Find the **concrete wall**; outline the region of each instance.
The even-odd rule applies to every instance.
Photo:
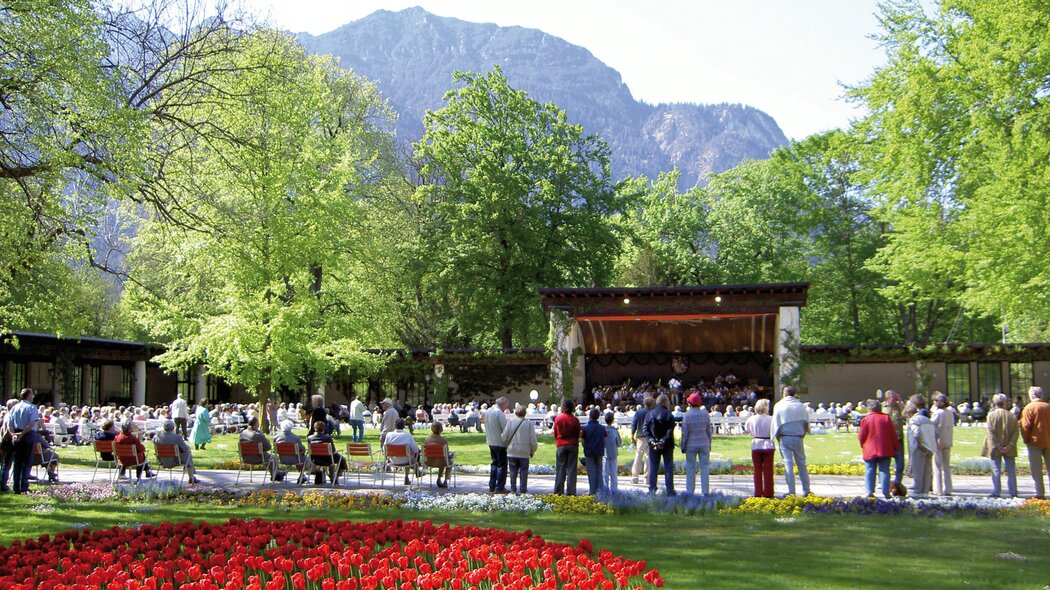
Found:
[[[823,365],[808,363],[803,368],[803,399],[813,404],[833,402],[858,402],[874,396],[877,389],[894,389],[905,395],[913,394],[915,389],[914,367],[913,363],[838,363]],[[939,378],[943,379],[943,369],[938,372]]]

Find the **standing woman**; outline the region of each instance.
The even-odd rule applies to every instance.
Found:
[[[191,433],[191,438],[194,444],[195,449],[201,450],[205,450],[207,443],[211,442],[212,438],[211,431],[211,416],[207,406],[208,404],[207,400],[201,400],[198,404]]]
[[[755,497],[774,498],[774,464],[775,446],[770,437],[771,417],[769,413],[770,400],[763,398],[756,402],[753,415],[749,417],[745,424],[744,431],[752,436],[751,445],[754,474]]]
[[[877,469],[882,494],[886,498],[890,498],[890,481],[889,468],[891,460],[896,456],[900,444],[895,427],[890,417],[882,411],[882,403],[876,399],[868,399],[866,405],[870,412],[861,420],[858,437],[866,467],[865,479],[866,489],[868,497],[874,497],[876,473]]]
[[[535,429],[529,421],[525,419],[526,408],[518,404],[515,409],[514,417],[509,420],[503,432],[502,437],[508,458],[510,485],[512,494],[527,494],[528,473],[530,460],[538,448],[538,440],[535,433]]]
[[[911,461],[913,477],[913,496],[917,498],[924,498],[928,496],[932,487],[933,475],[933,455],[937,449],[936,432],[936,427],[928,415],[925,399],[919,395],[912,395],[904,411],[904,417],[908,419],[907,428],[907,435],[909,450],[908,455]]]
[[[1005,460],[1008,484],[1008,491],[1011,498],[1017,497],[1017,481],[1015,467],[1015,459],[1017,455],[1017,442],[1019,434],[1019,424],[1017,419],[1007,407],[1009,400],[1003,393],[993,395],[992,402],[994,408],[987,416],[987,431],[981,452],[982,456],[992,459],[992,472],[993,490],[992,497],[1001,497],[1001,472],[1002,464]]]

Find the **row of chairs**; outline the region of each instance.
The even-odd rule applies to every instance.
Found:
[[[95,480],[100,467],[105,467],[107,471],[107,476],[110,481],[115,481],[114,476],[118,468],[124,468],[130,480],[132,469],[136,470],[145,466],[147,462],[147,458],[144,454],[140,454],[137,447],[132,444],[117,444],[112,440],[94,440],[94,446],[95,458],[96,462],[91,481]],[[186,464],[183,460],[177,445],[154,443],[155,452],[157,457],[157,467],[168,471],[169,479],[173,479],[176,471],[180,471],[180,483],[186,474]],[[103,454],[115,457],[111,460],[103,458]]]
[[[369,443],[347,443],[345,458],[349,467],[356,473],[359,486],[363,472],[372,472],[374,483],[382,478],[380,485],[385,485],[386,475],[404,469],[406,478],[417,465],[413,463],[406,445],[387,445],[383,459],[378,461]],[[275,443],[274,454],[279,464],[296,472],[298,482],[304,482],[307,475],[316,468],[326,473],[333,486],[337,486],[344,472],[338,470],[335,459],[335,445],[331,443],[309,443],[309,454],[304,455],[295,443]],[[100,467],[105,467],[110,482],[119,467],[123,467],[130,475],[130,470],[145,466],[147,460],[134,445],[115,444],[113,440],[94,440],[94,449],[96,462],[92,477],[94,482]],[[250,483],[254,481],[254,473],[257,469],[266,473],[267,467],[262,443],[241,441],[239,447],[241,459],[237,477],[238,483],[242,471],[248,471]],[[447,466],[453,474],[453,487],[455,483],[454,462],[445,445],[428,444],[423,446],[420,467],[427,469],[432,484],[434,470]],[[180,483],[186,475],[186,466],[176,445],[154,443],[158,467],[169,472],[169,479],[173,479],[176,471],[180,472]],[[349,485],[350,472],[345,472],[346,485]],[[113,456],[113,460],[104,459],[103,454]],[[40,450],[35,448],[35,454],[39,456]]]
[[[417,465],[413,463],[407,445],[386,445],[383,458],[378,460],[369,443],[347,443],[344,457],[348,468],[347,472],[339,471],[335,458],[336,452],[334,443],[309,443],[308,454],[304,455],[295,443],[275,443],[274,454],[279,464],[297,472],[299,483],[305,481],[307,474],[317,468],[326,475],[333,486],[339,485],[339,478],[344,475],[349,486],[350,471],[355,472],[359,486],[363,473],[371,472],[374,483],[382,478],[380,485],[385,485],[386,475],[404,468],[406,479]],[[428,444],[423,446],[420,467],[428,470],[432,483],[434,470],[443,467],[455,467],[446,445]],[[238,479],[241,471],[248,470],[251,483],[256,469],[267,470],[261,443],[251,442],[241,442],[239,447],[241,462]],[[455,476],[453,472],[453,486]]]

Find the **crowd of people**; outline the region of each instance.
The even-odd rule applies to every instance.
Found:
[[[904,476],[912,478],[912,496],[952,495],[951,452],[955,425],[983,421],[988,430],[980,453],[993,462],[993,497],[1002,495],[1001,476],[1006,473],[1008,496],[1017,497],[1016,460],[1020,440],[1026,445],[1037,497],[1045,498],[1044,469],[1050,475],[1050,406],[1041,387],[1031,387],[1027,405],[997,393],[990,401],[952,405],[944,394],[935,391],[929,408],[925,396],[915,395],[906,400],[894,390],[863,402],[812,407],[787,386],[776,404],[763,397],[742,405],[724,404],[694,388],[684,399],[685,411],[658,387],[643,384],[629,393],[643,392],[634,409],[623,399],[624,390],[603,390],[613,396],[608,402],[579,407],[570,399],[555,407],[536,402],[513,407],[505,396],[487,403],[461,402],[411,409],[385,398],[370,411],[354,396],[347,405],[325,406],[322,396],[312,396],[310,405],[267,403],[265,409],[273,442],[292,442],[305,454],[306,448],[293,429],[308,427],[307,443],[331,443],[343,424],[350,424],[352,442],[362,441],[365,421],[372,420],[380,432],[380,446],[403,445],[409,450],[405,484],[426,465],[438,469],[438,487],[447,487],[454,455],[442,433],[446,425],[483,431],[490,450],[490,493],[527,493],[529,464],[538,447],[536,426],[551,428],[556,446],[555,493],[575,495],[578,462],[586,466],[589,494],[604,488],[616,490],[622,426],[628,425],[633,456],[628,460],[632,484],[644,477],[651,492],[658,491],[658,472],[664,468],[663,493],[674,496],[674,448],[685,455],[687,493],[699,492],[709,494],[711,445],[718,416],[737,417],[751,441],[755,496],[772,497],[774,455],[778,448],[785,466],[787,494],[796,494],[796,473],[803,495],[811,492],[804,441],[813,424],[829,418],[857,426],[868,496],[905,495]],[[191,406],[181,395],[164,407],[36,407],[32,389],[26,389],[0,411],[3,458],[0,491],[26,492],[35,443],[40,443],[38,463],[45,467],[50,481],[58,482],[57,438],[84,445],[99,439],[134,445],[145,458],[144,439],[175,446],[192,483],[197,481],[192,452],[206,450],[213,432],[239,432],[241,441],[259,445],[261,464],[275,482],[285,477],[268,436],[260,430],[256,404],[223,404],[213,410],[205,399]],[[347,467],[347,460],[335,451],[325,464],[313,465],[316,483],[323,483],[325,470],[336,480]],[[425,457],[412,434],[412,426],[431,428],[425,443],[444,447],[443,453]],[[154,477],[152,466],[146,460],[136,468],[136,476]],[[723,379],[722,388],[738,385]]]

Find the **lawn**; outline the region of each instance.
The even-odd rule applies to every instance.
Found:
[[[808,436],[806,440],[807,457],[810,464],[819,465],[860,462],[860,452],[856,431]],[[482,465],[490,463],[489,450],[483,433],[474,432],[468,433],[446,430],[445,434],[450,443],[450,447],[456,454],[456,463],[463,465]],[[210,469],[219,464],[237,460],[237,435],[216,435],[205,451],[194,451],[194,460],[199,468]],[[745,436],[716,436],[713,443],[712,459],[730,459],[736,464],[751,465],[750,438]],[[979,457],[981,444],[985,434],[985,428],[958,427],[955,431],[954,461]],[[91,446],[61,448],[59,452],[64,464],[94,467],[94,454]],[[538,451],[532,463],[555,465],[555,447],[552,435],[540,435]],[[365,439],[378,451],[378,430],[366,429]],[[336,448],[343,448],[350,438],[348,430],[336,438]],[[430,430],[416,430],[415,439],[421,443]],[[632,451],[621,448],[620,463],[626,463]]]
[[[0,507],[13,516],[0,522],[0,543],[59,532],[81,522],[96,528],[143,523],[194,521],[221,522],[233,516],[241,518],[261,517],[280,520],[318,518],[354,520],[415,519],[518,530],[529,529],[548,540],[575,544],[584,536],[598,549],[604,548],[633,559],[644,559],[665,577],[668,588],[753,588],[759,585],[768,590],[806,588],[1042,588],[1050,583],[1050,568],[1044,556],[1050,555],[1050,519],[1006,517],[1000,519],[805,515],[781,521],[766,515],[728,515],[688,516],[663,514],[624,514],[614,516],[498,513],[468,514],[378,511],[374,512],[298,509],[233,508],[207,504],[146,506],[110,502],[94,504],[55,504],[55,509],[40,508],[50,502],[6,495],[0,497]],[[1024,561],[997,557],[1008,552],[1025,557]]]

